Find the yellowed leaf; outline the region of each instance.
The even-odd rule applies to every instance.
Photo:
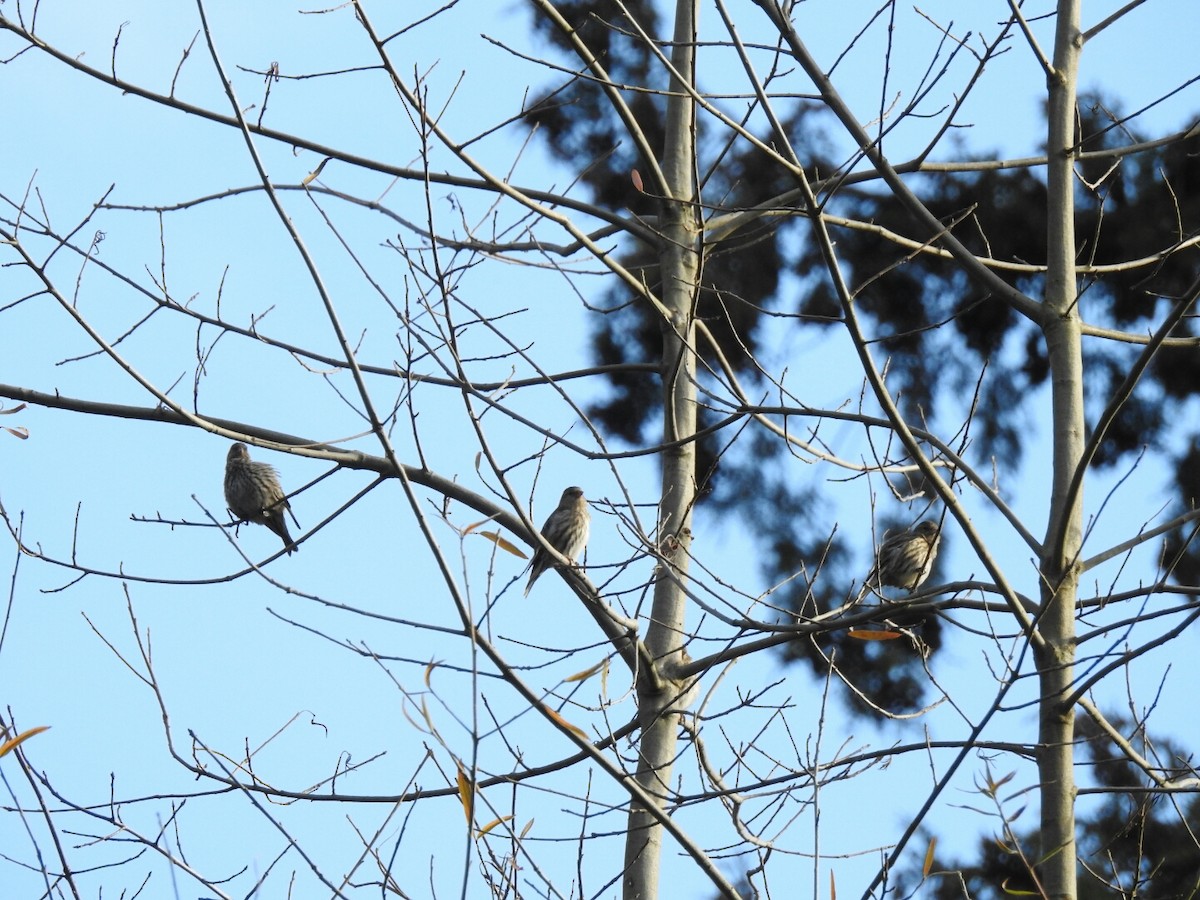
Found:
[[[457,785],[459,796],[464,809],[468,826],[473,822],[474,792],[473,786],[469,777],[461,765],[456,763],[457,773]]]
[[[532,817],[523,828],[520,833],[519,838],[524,838],[529,832],[533,825],[535,820]]]
[[[1001,889],[1007,894],[1013,896],[1038,896],[1038,892],[1033,890],[1010,888],[1008,885],[1009,879],[1005,878],[1001,885]]]
[[[607,670],[609,660],[605,659],[595,665],[585,670],[566,677],[564,681],[569,683],[584,681],[599,672]]]
[[[27,730],[0,745],[0,757],[2,757],[31,737],[47,730],[51,726],[38,726]]]
[[[522,559],[528,559],[527,555],[517,547],[497,532],[479,532],[480,536],[490,540],[503,550]]]
[[[513,818],[512,816],[503,816],[493,820],[476,832],[476,837],[483,837],[500,824]]]
[[[928,877],[933,867],[935,851],[937,843],[937,837],[932,837],[929,844],[925,857],[922,871],[923,877]]]
[[[431,688],[431,679],[432,673],[438,665],[437,661],[432,661],[425,669],[424,676],[424,682],[427,688]]]

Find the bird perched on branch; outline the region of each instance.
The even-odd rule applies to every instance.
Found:
[[[887,534],[879,549],[876,562],[864,583],[866,587],[878,589],[885,585],[899,587],[912,593],[929,577],[940,541],[940,530],[937,522],[926,520],[919,523],[912,529],[893,534]]]
[[[575,485],[564,490],[557,508],[550,515],[541,529],[541,533],[545,540],[561,554],[574,562],[586,545],[589,536],[590,514],[582,489]],[[530,577],[524,593],[527,597],[536,580],[549,568],[560,565],[540,544],[534,553]]]
[[[246,444],[236,443],[230,447],[227,457],[224,484],[225,497],[229,508],[235,518],[264,525],[281,538],[289,554],[299,549],[290,536],[285,517],[285,511],[290,511],[290,506],[282,489],[275,468],[267,463],[251,461]]]

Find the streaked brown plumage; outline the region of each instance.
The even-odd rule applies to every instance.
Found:
[[[279,482],[275,468],[267,463],[251,461],[247,446],[242,443],[234,443],[228,451],[224,485],[225,497],[230,510],[237,519],[265,525],[282,539],[289,554],[299,549],[290,536],[284,513],[291,509]]]
[[[564,490],[557,508],[548,518],[541,530],[542,536],[564,556],[574,561],[584,549],[589,536],[590,514],[581,488],[573,486]],[[534,583],[544,571],[559,564],[539,545],[534,554],[530,577],[523,595],[528,596]]]
[[[929,577],[940,542],[940,531],[936,522],[928,520],[919,523],[912,529],[893,534],[887,534],[879,549],[876,562],[865,582],[866,587],[878,589],[883,586],[894,586],[913,592]]]

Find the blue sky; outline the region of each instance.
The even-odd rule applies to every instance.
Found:
[[[344,793],[398,793],[410,782],[445,787],[449,750],[469,760],[471,717],[514,720],[481,744],[480,768],[505,772],[516,747],[531,766],[573,751],[492,677],[424,668],[432,660],[471,669],[470,647],[430,629],[457,621],[400,486],[389,481],[264,572],[284,588],[253,574],[230,578],[245,565],[203,510],[226,522],[220,480],[228,441],[197,430],[30,408],[0,422],[29,428],[27,442],[0,435],[0,502],[45,555],[165,583],[86,576],[10,552],[11,593],[0,667],[6,713],[22,727],[53,725],[27,749],[68,798],[94,803],[123,798],[196,790],[197,784],[168,758],[155,697],[104,642],[140,671],[127,602],[150,646],[179,753],[192,753],[188,732],[231,755],[265,744],[254,771],[266,781],[299,790],[383,751],[382,759],[337,783]],[[171,205],[257,182],[238,133],[111,89],[32,50],[0,68],[7,130],[0,138],[0,193],[70,231],[113,185],[110,204]],[[243,325],[258,315],[262,332],[334,355],[338,348],[311,281],[261,193],[245,193],[162,214],[104,209],[75,238],[85,246],[100,231],[99,258],[147,289]],[[353,389],[344,375],[314,372],[280,351],[160,312],[117,347],[138,371],[187,407],[377,454],[342,395]],[[628,674],[616,667],[606,685],[563,681],[606,656],[600,634],[557,579],[544,577],[526,601],[513,583],[524,563],[439,520],[440,498],[420,491],[420,505],[475,611],[495,600],[486,631],[537,689],[572,696],[562,714],[589,729],[632,716]],[[391,44],[394,57],[422,73],[448,132],[467,137],[508,116],[552,76],[479,37],[481,32],[537,56],[524,6],[467,2]],[[368,283],[310,201],[293,192],[284,199],[365,362],[386,366],[405,358],[395,313],[378,295],[415,308],[427,285],[386,242],[414,236],[384,216],[325,198],[319,202],[377,284]],[[96,349],[63,310],[45,296],[9,307],[36,286],[25,270],[0,268],[0,381],[81,398],[152,407],[152,397]],[[262,70],[276,61],[287,76],[365,66],[373,57],[349,10],[302,16],[292,4],[207,4],[216,41],[244,109],[263,103]],[[590,315],[578,297],[598,298],[608,281],[489,261],[454,274],[457,294],[489,315],[513,313],[504,326],[546,372],[585,364]],[[118,75],[164,92],[199,24],[194,5],[121,2],[88,6],[49,2],[37,9],[42,39],[106,71],[119,27]],[[420,164],[416,131],[377,70],[273,85],[267,123],[402,167]],[[929,784],[930,764],[911,757],[824,794],[818,883],[859,892]],[[1080,84],[1116,93],[1131,111],[1195,76],[1196,7],[1182,0],[1145,5],[1087,46]],[[776,682],[762,700],[787,710],[765,727],[763,748],[793,763],[817,729],[822,685],[765,654],[704,678],[710,712],[733,710],[704,726],[712,749],[753,739],[768,717],[761,709],[737,709],[738,698]],[[458,804],[451,797],[392,812],[385,803],[351,808],[356,827],[402,839],[412,896],[482,891]],[[623,813],[580,822],[578,805],[554,792],[583,793],[584,778],[571,772],[538,781],[513,814],[564,896],[615,896],[602,885],[620,858],[620,838],[602,837],[589,849],[584,886],[571,889],[578,832],[620,832]],[[1015,41],[965,110],[967,146],[1018,157],[1038,152],[1043,81],[1027,45]],[[489,442],[540,524],[566,484],[582,484],[593,501],[623,502],[613,470],[554,447],[535,472],[540,436],[492,413],[483,419]],[[279,834],[239,796],[190,801],[178,831],[191,863],[204,872],[264,871],[283,846]],[[404,415],[390,436],[406,463],[426,454],[433,469],[483,493],[495,487],[457,393],[416,385],[417,435]],[[837,83],[866,122],[885,96],[909,96],[940,33],[909,7],[897,11],[892,80],[881,88],[883,32],[877,24],[839,68]],[[62,251],[51,271],[85,317],[113,340],[151,311],[149,298]],[[1196,660],[1169,647],[1132,667],[1133,706],[1149,703],[1165,677],[1153,725],[1192,745],[1200,738],[1190,707]],[[921,719],[886,724],[852,718],[831,698],[822,749],[961,737],[964,723],[948,703]],[[777,335],[766,356],[778,368],[797,355],[822,374],[804,399],[831,406],[857,395],[860,373],[846,366],[846,338]],[[1168,500],[1169,474],[1153,452],[1106,505],[1091,547],[1119,541]],[[991,703],[996,645],[964,637],[936,656],[933,672],[969,717]],[[360,850],[345,811],[298,803],[270,810],[339,877]],[[753,593],[764,590],[748,538],[700,513],[694,552],[713,572]],[[516,183],[546,188],[570,181],[535,143],[520,153],[512,129],[472,145],[471,153]],[[827,65],[868,17],[873,6],[826,0],[799,5],[796,22]],[[419,223],[427,216],[420,188],[331,162],[319,183],[376,200]],[[1044,529],[1046,470],[1039,436],[1022,470],[999,464],[1000,485],[1037,535]],[[968,764],[930,822],[944,844],[965,852],[988,822],[963,809],[982,763]],[[337,472],[292,501],[305,534],[372,480],[365,473]],[[829,467],[805,467],[797,476],[829,485],[830,522],[869,533],[868,483],[843,484]],[[431,211],[439,228],[462,235],[465,221],[489,233],[490,197],[435,186]],[[228,112],[202,37],[184,65],[174,91],[190,103]],[[1029,556],[976,495],[967,501],[1021,590],[1037,593]],[[635,556],[615,518],[596,505],[588,561],[599,579]],[[587,434],[568,405],[547,388],[507,397],[513,408],[586,444]],[[956,33],[994,30],[1007,5],[935,2],[920,8]],[[790,829],[775,878],[812,884],[815,841],[806,811]],[[256,144],[277,184],[297,184],[321,162],[315,154],[260,140]],[[1137,123],[1143,135],[1183,128],[1200,103],[1191,87]],[[328,464],[255,449],[292,490],[327,472]],[[637,503],[654,504],[658,467],[644,458],[620,463],[619,473]],[[0,814],[0,853],[28,863],[33,857],[25,822]],[[124,806],[129,824],[151,834],[171,811],[163,800]],[[111,895],[140,881],[143,862],[86,877]],[[705,88],[745,90],[725,51],[715,51]],[[616,582],[631,613],[651,564],[635,558]],[[697,897],[709,889],[671,847],[666,876]],[[916,119],[896,132],[890,150],[898,160],[922,145],[929,125]],[[277,549],[273,534],[244,526],[237,540],[256,563]],[[1012,711],[993,740],[1032,740],[1033,710]],[[382,32],[397,28],[426,4],[368,7]],[[410,400],[400,379],[370,379],[380,407]],[[678,820],[709,841],[715,808],[681,809]],[[32,892],[41,880],[0,859],[0,881]],[[1148,579],[1155,568],[1152,547],[1135,556],[1121,583]],[[495,336],[472,328],[465,346],[482,357],[504,349]],[[949,572],[983,573],[951,533]],[[749,41],[762,21],[751,3],[731,7]],[[172,888],[159,868],[150,894],[196,896],[194,882]],[[29,801],[23,778],[8,758],[0,763],[8,790]],[[505,378],[510,361],[472,363],[474,379]],[[419,628],[332,609],[321,600],[430,626]],[[830,430],[850,458],[865,449],[853,429]],[[1092,514],[1122,470],[1088,485]],[[1027,407],[1041,437],[1047,432],[1047,403],[1039,395]],[[961,66],[926,106],[935,111],[962,81]],[[96,865],[107,851],[69,850],[75,865]],[[676,773],[696,788],[696,759],[686,754]],[[458,168],[444,148],[433,149],[431,168]],[[479,516],[456,506],[449,521],[461,529]],[[22,44],[0,32],[0,57],[9,59]],[[720,37],[714,10],[701,12],[707,38]],[[1115,679],[1103,699],[1119,704],[1127,686]],[[1089,24],[1117,7],[1086,4]],[[757,774],[776,771],[766,756],[751,756]],[[1036,775],[1005,760],[1025,788]],[[496,220],[507,226],[520,214],[502,205]],[[211,351],[198,381],[197,346]],[[338,640],[380,655],[353,655]],[[488,793],[504,812],[511,796]],[[438,730],[426,732],[420,702]]]

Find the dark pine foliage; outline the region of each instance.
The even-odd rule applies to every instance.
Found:
[[[979,392],[979,403],[971,431],[973,459],[1000,458],[1009,469],[1020,460],[1031,423],[1013,414],[1021,397],[1048,379],[1047,357],[1038,329],[971,280],[950,260],[910,253],[871,231],[839,229],[834,237],[857,302],[878,338],[877,357],[890,359],[889,383],[910,420],[935,422],[942,407]],[[722,432],[700,442],[697,467],[712,528],[739,522],[759,539],[758,562],[767,580],[789,584],[772,599],[801,613],[840,604],[870,566],[868,537],[837,532],[817,490],[799,485],[782,441],[754,438],[733,442]],[[803,216],[766,218],[707,249],[697,311],[752,394],[774,394],[752,362],[767,328],[839,328],[840,312]],[[1089,185],[1079,187],[1080,260],[1110,263],[1156,254],[1200,227],[1200,138],[1112,164],[1112,158],[1090,160],[1081,167]],[[909,176],[918,193],[967,246],[981,256],[1040,265],[1046,244],[1045,187],[1040,170],[1016,168]],[[548,91],[529,113],[554,153],[583,179],[597,204],[651,218],[657,211],[655,199],[635,189],[630,171],[645,166],[601,90],[579,77]],[[1147,446],[1162,449],[1167,427],[1179,428],[1177,412],[1200,388],[1200,354],[1190,349],[1164,351],[1110,429],[1095,465],[1111,466]],[[1144,332],[1193,278],[1200,254],[1189,248],[1154,265],[1090,278],[1081,298],[1088,322]],[[788,659],[806,659],[822,672],[831,649],[877,703],[900,712],[921,705],[926,678],[908,641],[863,644],[840,633],[785,647]],[[708,216],[753,206],[796,187],[792,177],[748,145],[701,130],[699,170]],[[662,69],[619,21],[614,6],[600,0],[556,4],[617,83],[665,88]],[[622,287],[600,301],[610,312],[598,318],[593,338],[595,362],[606,364],[658,361],[661,345],[659,320]],[[608,396],[588,411],[608,433],[631,443],[653,443],[660,414],[659,378],[640,373],[611,375]],[[906,209],[870,182],[842,185],[824,200],[828,211],[922,239]],[[810,172],[837,172],[821,109],[798,101],[783,125]],[[1094,420],[1141,348],[1089,341],[1089,412]],[[1085,150],[1103,150],[1137,139],[1126,127],[1113,128],[1113,105],[1088,97],[1079,104]],[[662,147],[662,100],[651,92],[625,91],[624,96],[654,148]],[[658,284],[655,247],[627,247],[623,261],[654,287]],[[653,2],[638,0],[627,4],[651,34],[661,30]],[[999,274],[1035,298],[1041,295],[1041,276],[1003,272]],[[935,618],[919,626],[923,640],[936,651],[942,637]],[[564,35],[536,17],[549,42],[569,52]],[[905,521],[885,521],[882,526],[906,526],[926,511],[918,509]],[[701,427],[717,420],[717,413],[701,412]],[[1178,333],[1193,334],[1187,320]]]

